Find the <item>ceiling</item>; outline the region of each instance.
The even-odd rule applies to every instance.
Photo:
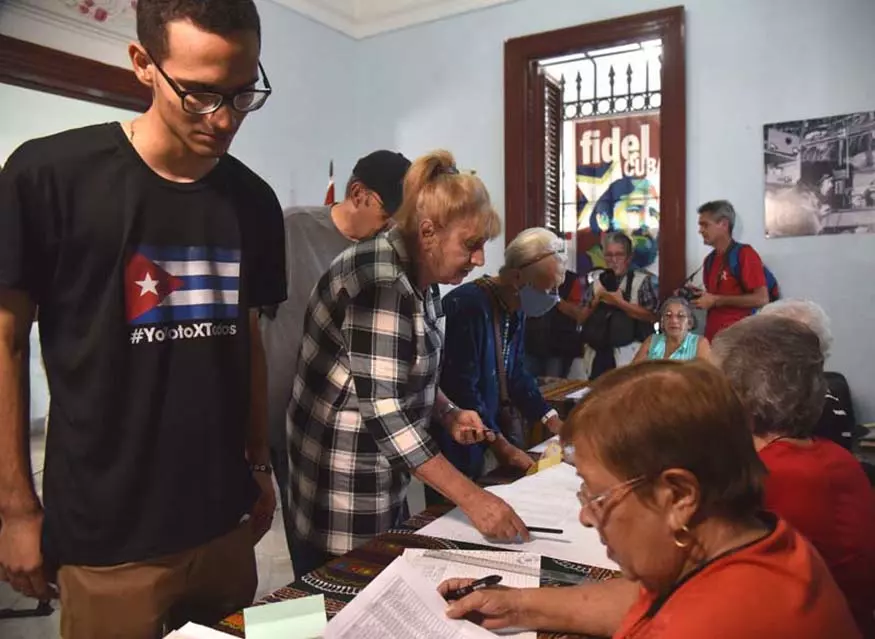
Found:
[[[273,0],[276,2],[354,38],[359,39],[385,32],[507,2],[512,0]]]

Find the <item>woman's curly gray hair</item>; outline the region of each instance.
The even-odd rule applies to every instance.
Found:
[[[827,388],[824,373],[824,358],[820,337],[804,324],[796,320],[769,314],[758,314],[741,321],[720,332],[713,341],[712,356],[715,363],[722,369],[750,415],[753,433],[760,436],[771,434],[793,437],[809,437],[822,412]]]
[[[803,323],[819,337],[824,358],[828,358],[833,340],[829,317],[822,307],[813,301],[801,299],[782,299],[767,304],[759,311],[759,315],[770,315],[788,318]]]
[[[688,299],[678,296],[671,296],[664,301],[660,306],[658,315],[660,323],[663,323],[663,318],[669,306],[675,304],[683,307],[688,317],[688,330],[693,331],[697,326],[697,322],[693,307]]]

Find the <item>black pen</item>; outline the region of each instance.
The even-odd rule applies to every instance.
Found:
[[[547,528],[543,527],[527,526],[528,531],[537,533],[554,534],[560,535],[564,533],[563,529]]]
[[[482,589],[497,585],[503,578],[499,575],[491,575],[474,581],[469,585],[447,593],[444,597],[447,601],[456,600]]]

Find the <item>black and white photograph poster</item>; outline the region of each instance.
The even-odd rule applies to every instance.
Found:
[[[875,110],[850,114],[764,125],[765,209],[765,231],[768,238],[848,233],[875,233],[875,116]]]

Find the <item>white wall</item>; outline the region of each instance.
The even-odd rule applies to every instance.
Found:
[[[734,0],[686,0],[688,156],[688,203],[687,260],[691,271],[707,252],[696,232],[695,204],[722,196],[732,200],[743,218],[740,239],[755,245],[780,279],[785,295],[810,297],[823,305],[832,316],[836,339],[829,367],[844,372],[849,378],[863,420],[875,420],[875,395],[869,385],[875,373],[875,346],[870,334],[875,324],[875,297],[870,284],[875,235],[768,240],[764,239],[762,127],[765,123],[872,109],[875,105],[875,76],[873,72],[875,0]],[[461,165],[478,169],[501,208],[503,201],[503,43],[507,38],[670,6],[663,0],[619,0],[609,3],[585,3],[578,0],[521,0],[504,5],[364,40],[357,55],[360,102],[356,122],[358,150],[393,144],[413,155],[440,145],[455,152]],[[487,254],[492,270],[501,262],[497,244]]]
[[[344,184],[355,160],[350,142],[355,96],[352,84],[357,43],[349,38],[271,2],[258,1],[263,33],[262,61],[274,90],[266,106],[246,119],[230,151],[271,184],[283,205],[322,204],[327,186],[329,161],[334,158],[337,183]]]

